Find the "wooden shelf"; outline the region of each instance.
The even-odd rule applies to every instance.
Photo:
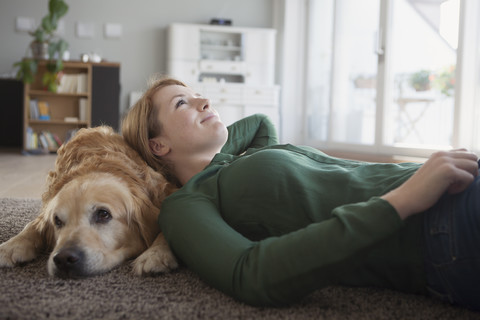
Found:
[[[40,96],[44,96],[49,97],[47,96],[66,97],[88,97],[90,94],[88,92],[80,93],[56,93],[48,91],[42,90],[30,90],[30,96],[34,96],[38,97]]]
[[[78,61],[63,61],[64,68],[62,72],[68,78],[63,78],[63,85],[62,90],[68,92],[51,92],[44,89],[42,78],[46,71],[47,61],[43,60],[38,63],[38,70],[33,83],[24,85],[23,127],[23,149],[27,151],[34,151],[43,150],[45,146],[30,144],[31,141],[38,141],[35,136],[50,134],[62,143],[78,129],[103,124],[109,125],[117,130],[119,118],[119,95],[120,91],[119,74],[120,64],[111,62],[93,63],[89,62],[85,63]],[[48,105],[50,120],[30,119],[30,103],[35,100],[37,104],[44,102]],[[47,149],[51,152],[55,152],[57,147],[50,147],[51,143]],[[74,118],[83,120],[73,121],[64,120]]]
[[[70,121],[51,119],[53,120],[30,120],[32,119],[28,120],[28,123],[32,125],[38,124],[39,125],[72,125],[83,126],[87,126],[90,124],[86,121]]]
[[[202,44],[201,47],[202,49],[206,50],[210,50],[229,51],[241,51],[242,49],[242,47],[238,46],[217,45],[207,44]]]
[[[64,75],[79,76],[85,82],[81,85],[86,88],[86,92],[60,92],[62,93],[51,92],[43,89],[42,79],[43,75],[46,71],[46,61],[39,61],[38,70],[33,83],[25,85],[24,92],[24,139],[23,146],[24,150],[47,149],[52,152],[56,151],[58,142],[54,146],[51,142],[46,146],[40,144],[40,135],[53,137],[63,144],[70,133],[74,130],[91,126],[92,84],[92,65],[79,62],[64,62],[64,67],[63,71]],[[34,101],[47,103],[51,120],[47,120],[31,119],[30,110],[30,102]],[[85,121],[64,121],[67,117],[80,119],[80,104],[85,106]],[[76,83],[72,90],[77,90]],[[52,142],[52,138],[46,140]]]

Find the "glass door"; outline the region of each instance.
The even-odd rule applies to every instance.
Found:
[[[335,142],[362,144],[373,144],[375,137],[375,128],[378,58],[376,51],[376,46],[378,35],[380,0],[343,0],[334,2],[336,6],[335,25],[335,35],[333,45],[333,67],[332,80],[331,139]]]
[[[395,0],[392,4],[391,56],[390,67],[391,73],[392,93],[386,107],[386,115],[384,131],[384,143],[391,146],[404,147],[426,147],[439,148],[452,145],[455,91],[455,75],[457,55],[456,51],[459,20],[459,0],[434,1],[428,4],[419,1]]]
[[[309,1],[309,27],[310,33],[308,37],[309,49],[308,53],[307,88],[307,115],[309,127],[309,138],[344,143],[373,145],[375,138],[375,129],[378,57],[376,53],[379,25],[380,0],[338,0],[334,1]]]
[[[391,153],[393,148],[406,150],[436,148],[447,148],[452,145],[455,107],[455,82],[460,0],[434,0],[425,2],[421,0],[309,0],[307,65],[306,96],[307,106],[306,110],[307,140],[318,147],[343,148],[348,145],[349,150]]]

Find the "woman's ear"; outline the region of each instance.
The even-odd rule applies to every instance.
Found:
[[[166,144],[162,143],[161,139],[159,138],[152,138],[154,139],[149,139],[149,145],[151,152],[157,156],[163,156],[169,153],[170,151],[170,149]]]

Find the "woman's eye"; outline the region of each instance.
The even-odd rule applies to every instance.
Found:
[[[94,221],[97,223],[106,223],[112,219],[111,213],[104,209],[99,209],[95,212],[94,217]]]
[[[55,216],[54,219],[54,223],[57,228],[59,228],[63,227],[64,224],[63,221],[59,220],[61,219],[57,217],[59,216]]]
[[[180,99],[176,104],[176,108],[180,107],[181,105],[186,104],[186,101],[182,99]]]

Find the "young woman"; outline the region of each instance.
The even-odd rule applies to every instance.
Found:
[[[176,256],[209,284],[238,299],[253,305],[282,305],[296,301],[314,290],[333,284],[356,286],[380,286],[413,293],[430,293],[456,304],[480,310],[480,185],[477,156],[464,150],[434,153],[425,164],[378,164],[349,161],[330,157],[313,148],[279,144],[273,124],[263,115],[253,115],[226,128],[208,100],[177,80],[163,79],[154,83],[124,119],[122,131],[127,142],[140,153],[151,166],[163,172],[181,188],[164,201],[159,219],[160,226]]]

